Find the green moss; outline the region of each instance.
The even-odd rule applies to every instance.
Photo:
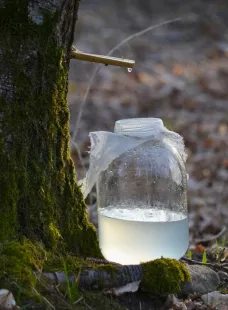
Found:
[[[71,274],[77,274],[77,273],[81,268],[84,263],[85,263],[83,259],[80,258],[73,255],[66,254],[64,255],[60,255],[57,253],[49,253],[48,258],[44,263],[43,268],[43,272],[50,272],[63,271],[63,265],[65,264],[67,268],[68,273]]]
[[[107,281],[108,283],[110,278],[114,278],[117,276],[117,272],[118,270],[116,266],[110,263],[111,264],[94,264],[88,265],[88,267],[94,269],[92,270],[96,270],[96,289],[102,290],[105,288]],[[106,274],[109,276],[104,276],[104,274]]]
[[[220,292],[222,294],[228,294],[228,289],[221,289]]]
[[[13,87],[13,96],[0,95],[0,112],[1,116],[0,131],[0,190],[0,242],[5,242],[23,236],[35,241],[42,241],[47,249],[54,251],[57,249],[61,252],[70,251],[77,255],[86,256],[101,257],[95,228],[87,220],[85,204],[79,187],[77,186],[73,162],[70,156],[69,141],[69,112],[67,100],[67,95],[69,60],[66,47],[60,45],[55,29],[59,16],[59,12],[49,13],[43,13],[43,23],[35,24],[28,16],[28,3],[24,0],[17,0],[5,5],[0,11],[0,32],[5,34],[0,37],[1,55],[0,60],[1,74],[7,76]]]
[[[142,277],[141,286],[142,290],[149,292],[153,294],[160,294],[173,293],[175,294],[179,292],[181,283],[185,281],[190,281],[191,279],[189,272],[186,267],[183,263],[174,259],[164,258],[160,258],[162,259],[157,259],[153,261],[144,263],[141,264],[142,268]]]
[[[42,277],[42,281],[38,280],[39,271],[48,272],[63,271],[64,268],[63,264],[65,263],[68,274],[77,274],[82,266],[83,260],[75,256],[72,256],[68,254],[60,254],[56,252],[47,251],[41,243],[35,242],[31,242],[29,239],[23,238],[19,241],[12,241],[2,244],[0,250],[0,287],[7,288],[14,293],[15,296],[21,295],[21,302],[29,298],[36,299],[38,294],[34,293],[34,288],[41,296],[49,293],[47,289],[49,284]],[[66,287],[62,285],[65,294]]]
[[[107,272],[109,274],[113,277],[115,277],[116,273],[118,270],[117,266],[113,264],[109,263],[111,264],[101,264],[93,267],[95,268],[95,269]]]
[[[76,275],[81,270],[82,266],[87,266],[102,271],[104,270],[114,276],[116,268],[113,264],[102,265],[96,264],[91,261],[85,261],[73,255],[67,254],[62,255],[57,252],[47,251],[41,243],[33,242],[23,237],[20,241],[13,241],[2,244],[0,250],[0,287],[8,288],[13,293],[17,300],[18,305],[23,307],[28,301],[32,305],[35,303],[43,304],[44,310],[45,308],[44,296],[45,297],[58,307],[63,301],[62,296],[66,294],[67,289],[67,285],[62,285],[58,286],[59,291],[61,291],[63,295],[54,294],[50,296],[50,291],[53,291],[53,286],[48,283],[48,281],[43,278],[39,279],[39,271],[45,272],[66,271],[67,269],[67,274],[72,274]],[[80,291],[76,282],[72,287],[72,295],[76,289],[78,294],[83,294],[84,300],[95,309],[108,309],[109,305],[113,309],[121,309],[121,307],[113,301],[101,295],[83,292]],[[20,299],[16,297],[20,295]]]
[[[44,248],[39,242],[35,244],[28,240],[24,238],[20,242],[14,241],[8,242],[2,245],[0,249],[0,287],[8,288],[17,296],[19,292],[24,296],[29,297],[34,296],[33,288],[37,286],[37,278],[34,273],[36,271],[41,270],[45,260],[47,259],[47,253]]]

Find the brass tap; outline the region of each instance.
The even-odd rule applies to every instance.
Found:
[[[131,69],[134,67],[135,62],[136,61],[132,60],[121,58],[112,57],[103,55],[99,55],[95,54],[87,53],[80,51],[76,48],[73,46],[72,45],[71,58],[73,59],[77,59],[79,60],[92,62],[99,63],[106,65],[110,65],[124,67]]]

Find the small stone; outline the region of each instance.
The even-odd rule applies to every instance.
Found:
[[[218,271],[217,273],[219,277],[221,282],[228,280],[228,274],[226,272],[222,271]]]
[[[208,306],[203,304],[204,305],[202,305],[197,308],[194,309],[201,310],[208,310]]]
[[[187,308],[187,310],[194,310],[195,308],[195,303],[191,300],[185,300],[185,304]]]
[[[184,302],[180,301],[177,297],[174,296],[176,295],[171,294],[169,295],[168,295],[165,306],[166,308],[169,307],[170,309],[183,310],[188,310],[188,309]]]
[[[217,310],[224,310],[228,309],[226,308],[228,304],[228,294],[222,294],[218,291],[214,291],[207,294],[202,295],[201,298],[206,305],[212,307],[216,307]]]
[[[195,302],[194,305],[196,309],[201,309],[202,305],[202,302]]]
[[[216,290],[220,283],[220,279],[217,273],[209,267],[197,265],[187,265],[187,267],[190,273],[192,278],[192,282],[184,282],[181,287],[181,291],[179,294],[180,298],[182,296],[186,296],[195,292],[196,293],[205,294]]]
[[[199,293],[193,292],[195,293],[189,294],[188,298],[189,296],[189,300],[190,299],[193,301],[200,299],[201,295]]]
[[[6,289],[0,289],[0,308],[3,309],[7,309],[11,310],[15,309],[19,309],[16,305],[16,303],[14,297],[12,293]]]

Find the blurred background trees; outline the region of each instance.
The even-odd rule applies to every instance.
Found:
[[[149,26],[172,18],[181,17],[181,20],[158,28],[130,41],[115,52],[114,56],[136,59],[136,66],[130,74],[125,68],[102,67],[96,77],[86,101],[76,138],[78,147],[81,151],[82,159],[79,158],[78,153],[72,144],[72,152],[76,167],[78,178],[82,178],[86,174],[83,166],[88,167],[89,158],[87,153],[89,145],[88,132],[96,130],[108,130],[112,131],[116,120],[131,117],[161,117],[168,128],[180,133],[184,138],[188,153],[187,169],[189,174],[188,190],[190,218],[191,244],[203,236],[217,232],[228,223],[227,187],[228,183],[228,96],[227,88],[228,78],[228,4],[226,0],[158,1],[111,1],[85,0],[81,3],[79,20],[76,27],[75,44],[78,48],[85,51],[104,54],[128,36]],[[74,132],[78,113],[91,76],[96,66],[90,63],[71,61],[68,99],[71,113],[70,131]],[[95,204],[89,208],[93,214],[93,221],[96,222]],[[88,203],[96,203],[94,199]]]

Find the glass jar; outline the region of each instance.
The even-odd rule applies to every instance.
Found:
[[[105,170],[100,171],[97,182],[98,218],[99,243],[103,255],[108,260],[122,264],[136,264],[162,257],[166,257],[178,259],[185,254],[188,247],[188,225],[187,202],[187,176],[183,157],[180,150],[184,151],[181,136],[167,130],[160,119],[147,118],[145,119],[132,119],[117,121],[115,127],[115,134],[119,136],[119,148],[124,143],[125,150],[112,160]],[[127,146],[128,140],[120,140],[123,136],[129,138],[129,149]]]

